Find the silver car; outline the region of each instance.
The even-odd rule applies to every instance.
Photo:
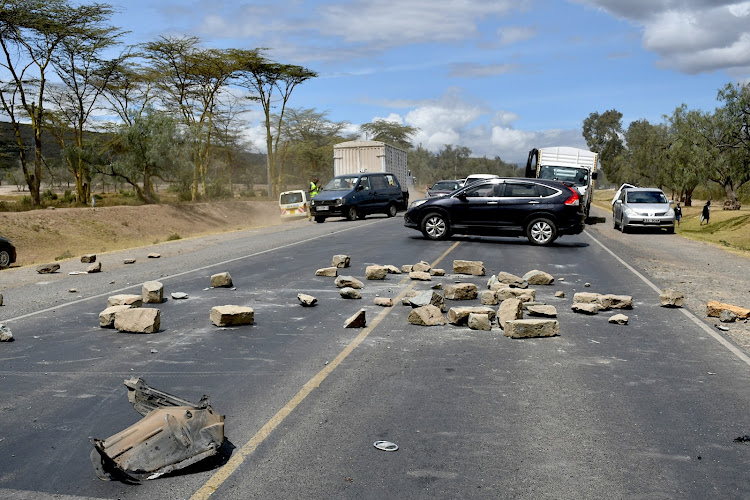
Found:
[[[668,233],[675,233],[675,215],[670,202],[662,190],[655,188],[628,188],[622,190],[619,197],[615,201],[613,205],[613,222],[614,228],[626,232],[633,227],[666,229]]]

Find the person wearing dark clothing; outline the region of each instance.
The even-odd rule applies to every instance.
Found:
[[[700,225],[707,224],[709,223],[710,213],[710,200],[708,200],[705,204],[702,209],[702,212],[700,220]]]
[[[674,209],[675,216],[675,220],[678,227],[680,225],[680,221],[682,217],[682,210],[680,204],[680,202],[677,202],[676,206]]]

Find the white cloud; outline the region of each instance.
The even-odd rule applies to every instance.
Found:
[[[527,40],[535,37],[537,33],[535,29],[531,27],[517,26],[513,26],[509,27],[502,27],[498,28],[498,33],[502,45],[508,45]]]
[[[473,63],[459,63],[451,65],[450,77],[472,78],[479,77],[489,77],[504,74],[518,72],[521,67],[519,64],[490,64],[486,65]]]
[[[573,0],[602,9],[618,17],[626,19],[640,25],[643,30],[642,41],[644,48],[661,56],[659,65],[691,74],[723,70],[747,75],[750,69],[750,1],[708,0],[633,0],[626,2],[618,0]]]

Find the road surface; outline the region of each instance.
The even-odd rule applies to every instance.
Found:
[[[57,274],[41,276],[26,268],[0,272],[0,291],[6,299],[0,317],[13,331],[16,342],[0,344],[0,497],[12,499],[141,498],[287,499],[292,498],[565,498],[749,498],[750,446],[733,440],[750,432],[750,359],[686,310],[660,308],[657,290],[663,286],[612,247],[604,232],[593,229],[540,249],[523,239],[459,237],[435,243],[404,227],[402,218],[371,217],[362,221],[296,222],[266,231],[245,232],[102,256],[103,272],[98,275],[68,275],[87,265],[68,261]],[[91,437],[107,438],[140,419],[127,400],[123,379],[141,375],[152,386],[193,401],[209,394],[214,409],[226,416],[226,436],[235,449],[224,467],[201,467],[134,486],[98,480],[90,463]],[[413,290],[426,290],[436,283],[471,282],[485,289],[487,277],[458,276],[451,273],[453,259],[482,260],[489,274],[505,271],[520,275],[537,268],[556,276],[555,284],[537,288],[537,300],[557,306],[561,335],[545,339],[511,340],[497,327],[488,333],[455,326],[421,327],[407,324],[408,307],[381,308],[372,304],[375,296],[399,298]],[[164,283],[165,292],[188,292],[187,301],[168,300],[157,306],[162,311],[161,330],[153,335],[126,334],[98,327],[98,313],[105,308],[108,294],[139,293],[141,282],[155,279]],[[424,260],[449,273],[430,282],[413,282],[405,275],[389,275],[385,281],[366,281],[362,300],[341,299],[332,278],[314,277],[315,270],[330,265],[333,254],[350,254],[353,266],[340,272],[363,279],[367,264],[412,264]],[[587,317],[570,310],[574,293],[583,291],[633,295],[635,302],[627,327],[607,323],[609,312]],[[217,328],[208,321],[210,308],[225,304],[250,305],[257,320],[253,326]],[[229,271],[237,289],[209,289],[211,273]],[[344,320],[362,307],[367,311],[367,329],[343,329]],[[302,291],[319,298],[316,308],[301,308],[295,296]],[[377,439],[397,443],[397,452],[380,451],[372,446]],[[121,264],[125,253],[137,257],[136,265]],[[450,305],[479,305],[476,301],[448,301]],[[145,259],[154,249],[162,254],[161,259]]]

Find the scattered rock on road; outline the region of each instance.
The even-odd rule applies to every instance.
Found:
[[[154,303],[158,304],[163,302],[164,285],[160,282],[156,281],[148,281],[143,283],[142,288],[142,293],[143,303]]]
[[[416,308],[430,304],[436,306],[442,311],[446,310],[445,296],[431,290],[422,292],[409,299],[411,307]]]
[[[136,263],[136,259],[134,258],[127,258],[122,262],[125,264],[132,264]]]
[[[392,298],[378,297],[374,299],[374,304],[379,306],[386,307],[391,307],[395,304]]]
[[[503,329],[505,329],[507,322],[513,320],[521,319],[523,316],[522,301],[518,298],[509,298],[502,301],[497,311],[497,318],[499,326]]]
[[[361,309],[346,320],[344,326],[346,328],[364,328],[366,325],[366,313],[365,309]]]
[[[419,263],[413,265],[412,268],[412,272],[426,272],[428,273],[431,269],[431,265],[428,263],[424,261],[420,261]]]
[[[299,293],[297,297],[300,303],[304,307],[311,307],[317,305],[317,298],[309,294]]]
[[[170,294],[172,299],[179,300],[183,300],[188,299],[188,294],[183,292],[174,292]]]
[[[12,333],[10,329],[4,324],[0,324],[0,342],[10,342],[14,341],[14,338]]]
[[[55,272],[59,270],[60,269],[60,265],[56,263],[49,263],[51,264],[46,264],[38,266],[36,269],[37,273],[42,274],[50,274]]]
[[[349,255],[338,254],[333,256],[332,261],[332,267],[339,268],[343,268],[350,267],[351,260]]]
[[[563,291],[556,291],[554,295],[557,298],[564,298],[565,296],[565,292]]]
[[[218,327],[232,326],[251,325],[254,323],[254,311],[251,307],[234,305],[214,306],[210,312],[210,319],[213,324]]]
[[[409,274],[410,279],[414,280],[423,281],[431,281],[431,276],[428,271],[411,271]]]
[[[661,305],[665,307],[682,307],[684,304],[684,294],[681,292],[673,289],[665,289],[661,292],[659,297]]]
[[[707,303],[706,315],[710,317],[720,317],[721,312],[724,310],[728,310],[734,313],[738,318],[747,319],[750,315],[750,309],[744,308],[730,304],[722,303],[712,300]]]
[[[571,309],[575,312],[592,315],[597,314],[603,307],[597,302],[588,302],[586,303],[582,302],[574,302]]]
[[[508,285],[522,285],[525,281],[524,279],[516,275],[506,272],[499,272],[496,277],[497,282],[502,283]]]
[[[99,260],[98,262],[92,263],[87,269],[87,273],[96,273],[101,272],[102,264]]]
[[[520,319],[507,321],[504,331],[505,335],[511,338],[524,338],[547,337],[555,336],[559,334],[559,321],[550,319]]]
[[[338,276],[335,281],[335,285],[339,288],[349,287],[353,288],[358,289],[364,288],[364,283],[357,279],[352,276]]]
[[[155,333],[159,331],[160,325],[160,310],[153,308],[142,308],[128,308],[116,312],[114,322],[115,329],[121,332],[138,333]]]
[[[116,313],[124,310],[132,308],[127,305],[117,305],[115,306],[108,307],[99,313],[99,326],[102,328],[114,328],[115,316]]]
[[[621,325],[627,325],[629,320],[629,316],[619,313],[621,314],[616,314],[610,317],[608,320],[609,323]]]
[[[141,307],[143,302],[142,296],[133,294],[119,294],[108,297],[107,306],[108,307],[119,305],[126,305],[132,307]]]
[[[470,313],[468,319],[467,324],[470,329],[475,330],[490,331],[492,328],[491,322],[488,314]]]
[[[534,289],[511,288],[506,285],[500,284],[501,288],[498,288],[494,291],[499,302],[511,298],[517,298],[523,302],[531,302],[535,300],[536,294],[536,290]]]
[[[356,289],[352,287],[347,287],[340,288],[339,292],[341,297],[347,299],[361,299],[362,297],[360,292]]]
[[[468,316],[472,313],[483,314],[487,314],[490,320],[495,319],[495,312],[493,308],[486,306],[462,306],[450,308],[447,314],[447,321],[452,324],[457,325],[465,325],[468,320]]]
[[[531,285],[551,285],[554,281],[554,277],[550,274],[546,272],[538,270],[533,270],[528,272],[523,276],[523,280],[528,282]]]
[[[229,272],[223,272],[212,275],[210,279],[210,286],[215,288],[220,287],[233,287],[233,282],[231,276]]]
[[[432,276],[440,277],[445,276],[446,273],[444,269],[437,268],[434,268],[430,269],[429,274]]]
[[[149,253],[147,256],[147,258],[153,259],[157,259],[161,257],[162,256],[158,253]]]
[[[477,276],[484,276],[486,272],[485,266],[482,261],[454,260],[453,263],[453,272],[457,274],[465,274]]]
[[[389,274],[402,274],[402,270],[393,265],[386,265],[384,266]]]
[[[315,276],[336,277],[337,275],[337,267],[329,267],[316,270]]]
[[[478,295],[478,290],[476,285],[472,283],[452,283],[454,284],[449,284],[444,287],[445,298],[452,300],[469,300],[476,299]]]
[[[365,273],[365,278],[368,280],[384,280],[388,274],[388,270],[385,266],[377,265],[366,266]]]
[[[409,314],[408,319],[409,323],[421,326],[433,326],[444,325],[446,321],[440,309],[433,305],[430,304],[413,309]]]
[[[719,315],[719,320],[723,323],[731,323],[736,321],[737,319],[737,315],[733,312],[727,309],[721,311]]]
[[[557,317],[557,312],[555,306],[549,305],[543,305],[529,305],[526,309],[530,316],[535,316],[548,317],[552,318]]]
[[[97,258],[96,254],[86,254],[81,257],[80,261],[83,263],[91,263],[96,262],[96,258]]]
[[[499,301],[495,292],[491,290],[484,290],[479,293],[481,305],[498,305]]]

